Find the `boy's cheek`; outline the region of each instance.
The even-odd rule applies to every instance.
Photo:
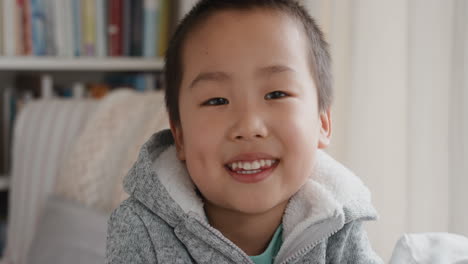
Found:
[[[218,141],[216,137],[212,136],[196,136],[203,132],[197,132],[193,131],[193,135],[187,142],[185,148],[185,157],[195,164],[201,165],[211,163],[215,160],[219,159],[220,151]]]

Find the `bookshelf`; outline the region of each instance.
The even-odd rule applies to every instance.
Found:
[[[46,57],[12,57],[0,56],[0,71],[95,71],[108,72],[131,71],[137,72],[140,71],[159,71],[163,69],[164,61],[160,58],[136,58],[124,57],[104,58],[86,57],[68,58]]]
[[[55,42],[55,52],[38,54],[33,51],[25,54],[18,54],[18,47],[12,51],[18,42],[25,49],[24,35],[19,34],[24,39],[17,40],[18,36],[13,33],[19,28],[12,26],[9,16],[16,13],[6,11],[15,9],[16,0],[0,0],[0,31],[4,31],[0,36],[0,89],[1,95],[0,102],[4,103],[4,91],[10,89],[15,93],[20,90],[15,83],[18,76],[27,75],[48,76],[52,78],[54,86],[70,87],[77,82],[84,84],[95,83],[101,83],[107,79],[109,75],[126,75],[130,74],[158,76],[164,68],[164,62],[158,49],[149,56],[144,47],[142,53],[134,54],[128,54],[128,45],[133,45],[132,41],[127,44],[124,39],[130,36],[124,32],[130,32],[135,29],[133,20],[126,25],[124,16],[128,15],[128,8],[136,2],[132,0],[119,0],[124,5],[122,11],[122,22],[112,20],[108,17],[102,21],[96,20],[94,25],[96,36],[94,57],[84,53],[82,47],[79,56],[75,52],[76,47],[85,44],[89,24],[83,23],[92,21],[85,17],[83,21],[77,24],[81,27],[81,41],[76,39],[75,25],[76,21],[57,13],[44,13],[54,18],[50,21],[62,21],[67,23],[59,23],[52,27],[53,33],[57,38]],[[164,1],[171,3],[171,9],[160,12],[167,12],[169,19],[166,26],[169,34],[173,31],[175,25],[188,10],[195,4],[197,0],[139,0],[140,4],[145,3],[144,9],[147,2],[158,3],[158,10],[162,10]],[[9,143],[9,131],[14,123],[6,125],[4,121],[0,123],[0,193],[9,189],[9,171],[4,169],[8,167],[4,163],[6,147]],[[107,35],[110,31],[110,25],[105,23],[121,23],[120,28],[122,35],[122,54],[114,54],[108,45],[113,39]],[[104,2],[110,3],[111,0],[63,0],[49,0],[55,5],[61,7],[65,4],[68,16],[76,16],[70,9],[69,5],[75,2],[98,4]],[[151,23],[164,23],[165,19],[163,15],[152,17],[153,13],[147,17]],[[98,35],[105,34],[107,51],[99,53],[100,47],[99,43],[103,41]],[[4,36],[15,36],[14,44],[10,44],[9,52],[6,44],[8,40]],[[103,12],[102,7],[96,6],[96,14]],[[0,107],[0,116],[4,116],[5,107]],[[145,28],[141,31],[147,33],[145,25],[140,24],[137,28]],[[66,52],[59,52],[65,45],[67,46]],[[70,49],[70,40],[73,44],[73,53]],[[148,23],[144,12],[145,19],[143,23]],[[113,14],[106,13],[107,15],[117,17]],[[48,25],[49,20],[44,21]],[[46,33],[45,38],[50,37]],[[146,40],[141,39],[145,44]],[[70,36],[70,31],[74,39]],[[128,31],[128,27],[132,28]]]

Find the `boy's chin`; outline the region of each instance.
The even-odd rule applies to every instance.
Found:
[[[267,214],[271,212],[277,206],[271,206],[269,207],[265,206],[261,207],[257,206],[258,207],[249,207],[239,208],[238,211],[246,215],[252,215],[252,216],[256,215]]]
[[[280,200],[276,201],[272,199],[263,199],[259,198],[254,200],[248,199],[241,201],[236,201],[235,203],[231,204],[230,209],[237,212],[248,215],[255,215],[272,213],[275,211],[279,210],[283,213],[287,203]]]

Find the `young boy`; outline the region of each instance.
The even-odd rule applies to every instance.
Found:
[[[376,219],[376,213],[371,204],[368,190],[357,177],[322,151],[329,143],[331,132],[331,119],[330,108],[332,97],[330,59],[327,45],[319,28],[303,8],[291,0],[201,0],[184,19],[178,27],[166,55],[166,100],[171,129],[158,132],[143,146],[138,160],[124,181],[124,188],[131,196],[114,211],[109,221],[106,263],[383,263],[372,250],[363,227],[363,221]]]

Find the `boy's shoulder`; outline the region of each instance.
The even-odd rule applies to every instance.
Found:
[[[354,220],[347,223],[337,232],[327,239],[327,259],[331,260],[332,263],[340,263],[349,261],[352,263],[384,263],[382,259],[375,253],[368,238],[364,225],[365,221],[364,219],[357,219],[359,220]]]
[[[153,230],[157,226],[164,227],[168,227],[168,224],[155,214],[142,203],[133,197],[131,196],[125,200],[116,208],[115,208],[110,217],[108,223],[109,225],[119,223],[124,223],[133,226],[139,225],[143,225],[147,230],[150,226]]]
[[[165,243],[161,238],[163,237],[168,240],[178,240],[175,234],[176,225],[167,222],[159,215],[153,211],[135,197],[131,196],[123,201],[112,213],[108,221],[108,229],[112,226],[119,226],[124,225],[129,227],[134,230],[139,230],[149,235],[154,243]],[[153,246],[158,247],[158,244]]]
[[[188,253],[181,249],[185,248],[177,238],[172,227],[147,208],[139,201],[133,197],[129,197],[118,206],[112,213],[108,222],[107,239],[106,253],[107,259],[107,263],[134,263],[135,259],[139,259],[145,263],[170,263],[174,258],[183,261],[179,263],[192,263]]]

